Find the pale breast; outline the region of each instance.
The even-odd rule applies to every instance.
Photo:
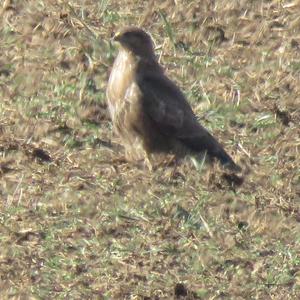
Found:
[[[140,101],[141,99],[141,93],[135,79],[136,60],[127,51],[121,50],[118,55],[114,63],[110,76],[107,89],[107,94],[108,106],[115,132],[122,138],[124,144],[136,144],[137,132],[136,128],[140,127],[143,122],[142,113],[142,109]]]
[[[119,107],[122,106],[122,102],[123,102],[127,91],[131,84],[134,79],[133,76],[134,72],[134,62],[127,52],[121,49],[115,61],[109,78],[106,95],[107,93],[108,106],[111,117],[114,123],[115,116]]]

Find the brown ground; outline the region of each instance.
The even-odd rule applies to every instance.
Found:
[[[279,299],[300,299],[300,151],[300,1],[189,1],[121,1],[68,1],[51,0],[19,1],[3,0],[0,4],[0,200],[0,299]],[[151,33],[156,43],[157,53],[169,74],[182,88],[202,123],[214,133],[244,170],[242,177],[233,177],[216,166],[195,167],[189,160],[181,164],[174,175],[172,168],[160,168],[152,173],[142,167],[122,162],[122,148],[116,146],[105,104],[105,87],[116,49],[110,42],[111,33],[126,24],[142,25]]]

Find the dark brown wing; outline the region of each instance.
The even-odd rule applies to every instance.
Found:
[[[182,93],[176,85],[165,76],[162,74],[148,74],[138,79],[138,83],[143,95],[143,103],[144,111],[153,122],[163,135],[170,136],[176,138],[193,151],[197,152],[206,151],[210,156],[218,158],[222,164],[236,170],[239,168],[233,161],[230,156],[226,153],[221,145],[217,141],[198,121],[189,104]]]

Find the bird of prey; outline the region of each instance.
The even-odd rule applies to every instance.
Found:
[[[226,167],[234,171],[240,171],[240,167],[236,165],[220,144],[198,121],[190,105],[177,85],[166,76],[155,55],[153,43],[150,35],[140,28],[131,26],[124,28],[113,37],[119,44],[119,52],[114,62],[107,86],[107,102],[114,129],[125,148],[126,158],[130,160],[144,160],[150,169],[152,165],[151,160],[156,153],[168,153],[181,157],[187,154],[194,154],[206,152],[211,158],[216,158]]]

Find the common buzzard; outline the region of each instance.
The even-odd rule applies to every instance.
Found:
[[[137,27],[125,27],[113,37],[120,45],[119,53],[114,63],[110,76],[107,89],[107,98],[109,110],[114,128],[125,148],[126,158],[130,160],[144,159],[150,169],[153,153],[171,153],[180,157],[184,155],[205,152],[212,158],[216,158],[226,167],[234,171],[240,171],[240,167],[236,165],[220,144],[198,121],[185,97],[176,84],[166,76],[155,55],[151,37],[143,30]]]

